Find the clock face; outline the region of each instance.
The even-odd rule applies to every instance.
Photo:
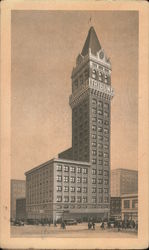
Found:
[[[99,55],[101,60],[102,59],[104,58],[104,52],[102,50]]]

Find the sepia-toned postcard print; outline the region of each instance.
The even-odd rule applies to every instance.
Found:
[[[1,196],[0,245],[4,248],[91,249],[140,249],[148,247],[148,155],[147,151],[148,137],[148,56],[148,22],[148,7],[145,2],[137,3],[85,1],[73,1],[59,2],[45,1],[41,2],[31,1],[4,1],[1,6]]]

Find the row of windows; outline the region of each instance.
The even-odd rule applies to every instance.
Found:
[[[74,178],[76,177],[70,177],[70,181],[71,183],[75,183],[75,182],[79,183],[84,182],[82,183],[87,183],[87,178],[85,177],[81,178],[81,177]],[[58,182],[62,182],[62,176],[60,175],[59,174],[56,178]],[[69,181],[69,176],[64,176],[63,179],[63,181],[68,183]]]
[[[75,192],[75,190],[78,192],[87,193],[88,191],[87,187],[82,187],[84,188],[80,187],[76,187],[78,188],[74,187],[65,186],[63,187],[64,191],[65,192],[69,192],[69,188],[70,190],[70,192]],[[62,191],[62,186],[57,186],[57,191],[60,192]]]
[[[104,125],[109,125],[109,121],[107,120],[106,119],[103,123],[103,120],[99,118],[97,120],[97,116],[93,116],[92,118],[92,122],[97,122],[98,120],[98,122],[101,126],[104,122]]]
[[[98,105],[100,108],[109,109],[109,103],[104,103],[101,101],[97,101],[96,99],[92,99],[92,104],[96,106]]]
[[[86,197],[82,197],[78,196],[77,199],[75,196],[71,196],[70,198],[70,202],[74,202],[77,201],[79,203],[83,202],[86,203],[87,201],[87,197],[85,196]],[[64,196],[63,201],[65,202],[69,202],[69,196]],[[57,196],[57,202],[62,202],[62,196]]]
[[[88,173],[88,169],[86,168],[76,167],[78,168],[74,167],[64,166],[63,168],[64,172],[69,172],[70,169],[70,172],[75,173],[75,172],[79,173],[83,172],[81,173],[87,174]],[[57,171],[62,171],[62,165],[57,165]]]
[[[109,129],[107,128],[102,129],[104,128],[102,127],[98,127],[96,125],[92,125],[92,130],[96,131],[97,129],[98,128],[99,133],[100,132],[104,131],[105,134],[108,134],[109,133]]]
[[[105,111],[103,113],[103,110],[98,110],[98,112],[96,108],[92,108],[92,114],[97,114],[98,113],[100,115],[104,115],[105,118],[108,118],[109,117],[109,113]]]

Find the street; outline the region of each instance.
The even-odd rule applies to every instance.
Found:
[[[135,238],[137,237],[137,233],[135,230],[131,229],[124,229],[119,232],[117,228],[109,229],[107,228],[103,230],[101,229],[99,224],[97,223],[95,227],[95,230],[91,229],[92,230],[88,230],[88,224],[86,223],[81,223],[81,224],[69,226],[66,226],[66,229],[61,229],[60,225],[58,224],[55,228],[53,224],[49,226],[48,225],[44,226],[38,225],[33,225],[15,226],[11,226],[11,237],[31,237],[29,238],[38,237],[51,237],[64,238],[62,237],[71,238],[101,238],[105,237],[112,238]]]

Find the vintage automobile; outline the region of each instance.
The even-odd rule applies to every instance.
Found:
[[[64,219],[65,224],[68,225],[77,225],[77,221],[74,219]]]

